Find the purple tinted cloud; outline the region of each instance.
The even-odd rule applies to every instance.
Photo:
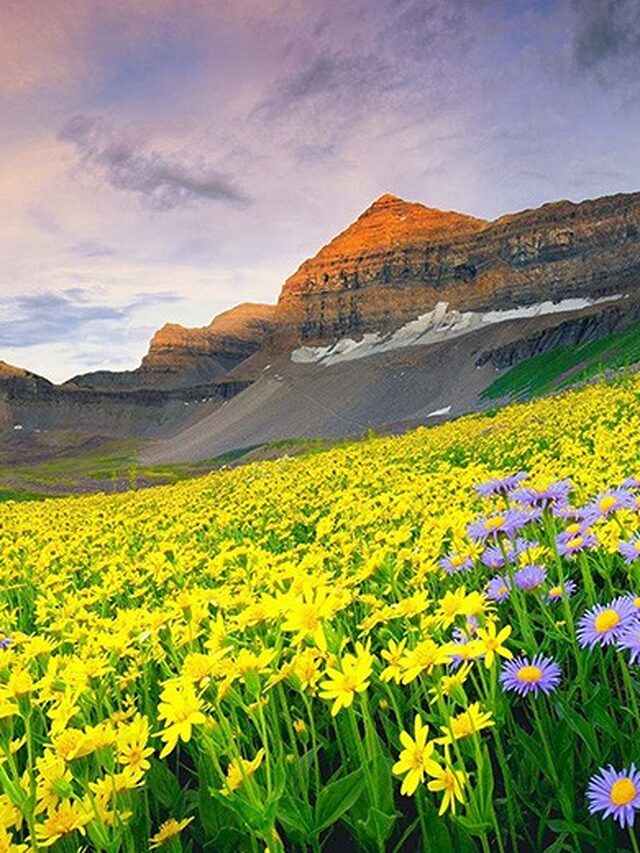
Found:
[[[60,131],[59,138],[74,145],[81,164],[92,169],[108,184],[116,189],[138,193],[151,208],[165,210],[188,205],[202,200],[238,204],[244,204],[249,200],[229,176],[192,161],[169,157],[144,147],[116,131],[100,118],[86,115],[77,115],[69,120]]]

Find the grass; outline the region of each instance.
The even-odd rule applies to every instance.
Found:
[[[501,399],[526,400],[590,380],[607,372],[625,368],[640,362],[640,325],[635,324],[624,332],[580,346],[562,347],[532,357],[517,364],[497,378],[482,394],[483,399],[497,400]]]

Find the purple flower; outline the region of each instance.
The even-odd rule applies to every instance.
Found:
[[[596,605],[587,611],[578,621],[577,635],[580,646],[593,648],[597,645],[609,645],[619,641],[623,634],[638,621],[638,610],[629,596],[617,598],[605,605]]]
[[[566,504],[570,493],[573,487],[569,480],[562,480],[551,484],[545,488],[541,489],[531,488],[523,488],[513,493],[512,497],[523,505],[533,507],[539,507],[544,509],[559,504]]]
[[[486,548],[480,558],[481,562],[487,567],[491,569],[502,569],[505,565],[505,558],[502,550],[496,546],[492,546],[487,548]],[[511,550],[505,548],[506,557],[509,562],[513,562],[515,559],[515,553]]]
[[[525,657],[521,657],[508,661],[503,665],[499,680],[504,691],[512,691],[524,696],[532,693],[537,696],[540,690],[547,695],[558,686],[561,676],[560,666],[550,658],[538,654],[530,661]]]
[[[589,803],[588,807],[591,814],[602,812],[602,819],[612,815],[622,828],[633,825],[636,810],[640,807],[640,774],[633,763],[628,770],[617,771],[610,765],[605,768],[601,768],[597,774],[591,777],[586,794]]]
[[[518,509],[510,509],[502,514],[482,518],[472,523],[468,527],[469,536],[476,541],[483,541],[491,537],[497,538],[500,533],[504,534],[510,538],[515,532],[528,523],[531,519],[530,515]]]
[[[478,619],[472,615],[467,617],[466,623],[464,628],[457,627],[453,629],[452,636],[455,641],[462,644],[467,643],[478,627]]]
[[[626,629],[620,637],[617,644],[618,648],[622,650],[627,650],[631,651],[629,663],[634,664],[640,656],[640,622]]]
[[[587,528],[581,528],[577,533],[570,530],[564,531],[556,536],[556,544],[558,552],[564,556],[571,557],[577,553],[588,548],[594,547],[597,543],[596,537],[589,532]]]
[[[536,589],[546,582],[547,572],[545,568],[536,564],[530,564],[520,569],[515,573],[514,578],[515,583],[522,591],[531,591]]]
[[[0,648],[1,650],[5,650],[10,647],[13,643],[14,642],[13,638],[9,637],[3,637],[0,641]]]
[[[637,507],[637,497],[631,493],[628,489],[614,489],[603,492],[592,502],[585,507],[583,511],[583,518],[590,521],[592,523],[600,518],[607,517],[619,510],[625,508],[632,508]]]
[[[496,477],[492,478],[486,482],[475,486],[476,491],[481,495],[487,497],[495,495],[505,496],[512,492],[527,476],[527,472],[521,472],[511,475],[507,475],[500,478]]]
[[[618,552],[625,558],[625,562],[629,564],[640,558],[640,535],[636,535],[630,541],[621,541],[618,545]]]
[[[457,554],[451,554],[440,559],[439,564],[447,574],[452,575],[459,572],[467,572],[473,568],[473,562],[470,557]]]
[[[505,600],[509,597],[511,584],[510,579],[499,575],[492,578],[488,583],[486,589],[486,596],[491,600],[500,602]]]
[[[526,553],[531,549],[539,546],[539,542],[534,540],[528,540],[523,537],[518,537],[514,544],[514,552],[519,555]]]
[[[562,584],[554,585],[547,591],[547,601],[551,602],[559,600],[565,597],[569,597],[576,591],[576,585],[573,581],[569,580]]]
[[[625,479],[619,488],[628,489],[640,488],[640,479],[632,476]]]

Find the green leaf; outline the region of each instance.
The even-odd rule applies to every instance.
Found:
[[[323,787],[320,793],[316,804],[315,827],[318,832],[325,830],[336,822],[357,802],[364,790],[364,771],[360,768],[354,772]]]
[[[396,814],[386,814],[374,807],[370,807],[367,821],[358,821],[359,825],[368,839],[373,840],[379,843],[384,842],[388,839],[392,832],[396,821]]]
[[[182,789],[177,779],[174,775],[168,768],[166,764],[152,757],[150,763],[151,765],[146,776],[146,782],[152,793],[161,805],[168,809],[175,807],[175,803],[180,800],[182,793]]]
[[[598,761],[598,745],[593,723],[586,720],[577,713],[567,704],[563,702],[558,704],[558,712],[572,730],[583,742],[595,760]]]
[[[284,791],[278,802],[276,817],[285,829],[290,840],[305,845],[314,833],[314,816],[311,806],[306,802]]]

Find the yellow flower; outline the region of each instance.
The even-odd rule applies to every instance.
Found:
[[[85,827],[93,818],[92,813],[86,809],[83,803],[69,800],[63,802],[48,813],[44,822],[36,825],[36,837],[40,845],[44,847],[52,846],[60,839],[71,834],[76,830],[85,835]]]
[[[24,670],[20,670],[12,672],[8,680],[6,688],[8,693],[13,697],[18,698],[27,695],[32,692],[34,685],[33,679],[28,671]]]
[[[453,697],[457,695],[465,695],[461,691],[471,669],[471,663],[466,663],[461,666],[451,675],[445,675],[441,677],[439,684],[429,690],[429,693],[435,697],[445,696],[449,697]]]
[[[512,630],[510,626],[506,626],[497,632],[495,621],[490,621],[485,628],[478,628],[476,633],[478,639],[482,645],[482,650],[484,654],[485,666],[488,670],[493,664],[497,654],[507,659],[513,658],[512,652],[503,645],[510,635]]]
[[[5,828],[0,828],[0,853],[27,853],[29,847],[25,844],[20,844],[15,841]]]
[[[169,841],[177,837],[184,829],[188,825],[195,819],[191,817],[178,821],[172,818],[162,823],[158,831],[149,839],[149,849],[155,849],[163,845]]]
[[[400,741],[404,748],[401,752],[398,761],[394,764],[392,771],[396,776],[405,774],[401,788],[401,794],[409,796],[413,794],[424,778],[425,773],[436,769],[438,765],[431,757],[434,749],[434,743],[427,740],[428,730],[428,725],[422,723],[419,713],[415,718],[414,725],[414,739],[405,731],[400,732]]]
[[[193,726],[203,724],[206,718],[202,710],[202,704],[191,684],[167,685],[160,696],[160,703],[158,707],[158,715],[160,719],[165,720],[167,724],[162,732],[161,737],[165,744],[160,754],[160,758],[164,758],[173,751],[179,739],[185,742],[190,740]]]
[[[116,736],[117,761],[121,764],[136,770],[148,770],[150,766],[148,757],[153,754],[153,748],[147,746],[149,734],[149,724],[147,718],[137,714],[131,723],[121,727]]]
[[[324,621],[334,615],[339,606],[339,601],[323,587],[319,587],[314,590],[310,589],[305,590],[302,597],[292,601],[286,612],[282,630],[288,632],[296,632],[292,642],[297,645],[310,636],[321,650],[326,650],[326,641],[323,628]]]
[[[63,799],[69,798],[73,792],[71,785],[72,781],[72,774],[67,768],[65,761],[50,751],[43,756],[36,759],[36,766],[38,773],[36,779],[36,795],[37,805],[35,811],[36,815],[46,810],[50,811]]]
[[[19,829],[23,820],[23,816],[21,812],[10,799],[7,794],[0,794],[0,828],[5,829],[15,828]]]
[[[449,744],[456,740],[471,736],[475,733],[485,728],[495,725],[491,712],[482,712],[478,701],[455,717],[451,717],[447,725],[441,726],[441,731],[445,732],[443,737],[438,738],[437,743]]]
[[[402,675],[402,671],[401,662],[407,642],[406,638],[397,643],[394,639],[389,640],[388,649],[381,650],[381,657],[388,662],[387,665],[380,675],[381,681],[386,682],[392,680],[399,685]]]
[[[320,697],[332,701],[331,715],[335,717],[341,709],[350,707],[356,693],[363,693],[368,687],[372,669],[372,656],[361,644],[357,644],[356,655],[346,653],[341,662],[341,669],[327,666],[326,673],[328,677],[321,686]]]
[[[427,638],[419,643],[413,650],[408,651],[400,663],[403,670],[402,684],[408,684],[414,680],[423,672],[430,674],[435,666],[447,663],[451,660],[451,645],[447,644],[440,646],[431,639]]]
[[[225,786],[221,792],[226,795],[239,789],[245,780],[256,772],[261,765],[265,755],[265,750],[262,748],[257,751],[255,758],[251,760],[240,758],[233,759],[229,764],[225,781]]]
[[[443,791],[443,797],[438,814],[441,816],[449,809],[453,815],[456,809],[456,800],[461,803],[464,803],[464,797],[463,790],[466,780],[466,776],[464,772],[460,770],[455,770],[448,765],[443,767],[436,764],[434,768],[429,768],[427,773],[435,778],[427,783],[428,789],[432,791]]]
[[[461,586],[452,592],[447,592],[441,600],[435,614],[439,623],[443,628],[447,628],[454,621],[457,616],[466,612],[465,607],[465,603],[467,598],[465,586]]]

